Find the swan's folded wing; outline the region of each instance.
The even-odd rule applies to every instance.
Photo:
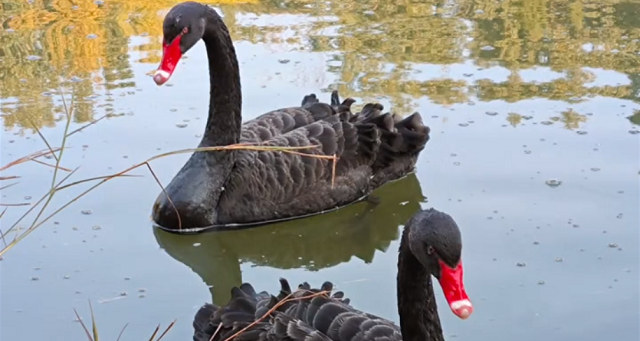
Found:
[[[281,312],[275,312],[274,314],[273,323],[268,333],[268,339],[279,340],[289,340],[312,341],[335,341],[316,329],[313,328],[303,321],[299,319],[296,319]]]
[[[281,151],[237,151],[235,155],[234,168],[226,182],[217,207],[217,224],[244,223],[254,223],[301,216],[325,211],[344,206],[360,199],[369,194],[372,190],[388,181],[400,178],[413,170],[418,154],[423,148],[428,139],[429,128],[423,125],[419,115],[415,114],[403,119],[396,115],[382,112],[383,107],[376,103],[366,104],[360,113],[353,115],[349,109],[353,99],[346,99],[341,105],[335,92],[330,104],[320,103],[314,95],[307,96],[303,101],[303,107],[284,109],[268,113],[244,124],[241,142],[258,144],[263,146],[286,147]],[[306,149],[284,150],[292,147]]]
[[[314,297],[309,300],[300,300],[288,307],[280,317],[275,319],[274,326],[274,332],[281,336],[285,335],[294,340],[308,340],[300,336],[309,337],[309,340],[325,340],[319,337],[327,336],[329,340],[343,341],[366,340],[393,341],[401,341],[402,339],[399,327],[389,321],[376,316],[359,311],[350,306],[347,300],[341,299],[342,295],[337,293],[330,297],[322,295]],[[299,297],[308,295],[315,290],[300,290],[293,295]]]
[[[270,140],[276,136],[286,133],[297,128],[311,123],[315,121],[310,112],[301,108],[285,108],[266,113],[252,120],[245,122],[242,126],[240,143],[251,143],[258,144],[264,141]]]
[[[314,94],[305,96],[302,102],[302,107],[294,107],[275,110],[264,114],[252,120],[246,122],[242,126],[240,143],[260,143],[274,138],[278,136],[327,118],[336,114],[334,108],[327,104],[319,102]]]
[[[309,147],[295,152],[273,151],[237,151],[235,158],[234,169],[225,185],[218,207],[218,223],[236,223],[260,221],[307,214],[311,212],[318,212],[352,202],[370,191],[369,185],[370,167],[350,168],[347,173],[341,165],[345,147],[354,148],[358,145],[345,139],[343,122],[336,116],[332,116],[262,142],[262,145],[281,147]],[[334,172],[334,154],[336,158],[336,172]],[[358,136],[349,136],[352,140]]]

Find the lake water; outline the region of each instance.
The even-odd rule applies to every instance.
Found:
[[[148,339],[156,326],[176,321],[165,340],[191,339],[193,315],[204,302],[225,302],[230,287],[247,280],[260,290],[278,290],[278,277],[318,285],[329,279],[350,297],[355,307],[397,321],[395,279],[399,230],[417,208],[435,207],[452,215],[462,229],[466,287],[476,309],[470,319],[461,321],[451,314],[436,289],[447,340],[637,340],[639,336],[640,120],[640,2],[617,0],[535,0],[518,2],[482,0],[435,1],[292,1],[217,2],[232,35],[240,61],[245,120],[275,108],[298,105],[304,95],[314,92],[327,101],[332,89],[361,102],[376,100],[395,113],[420,112],[431,129],[431,139],[419,158],[415,174],[379,189],[379,204],[362,202],[333,213],[287,223],[239,231],[180,236],[153,229],[149,213],[160,188],[145,166],[98,186],[50,218],[3,254],[0,264],[0,340],[87,339],[72,309],[90,323],[90,300],[101,338],[114,341],[125,325],[122,340]],[[173,1],[29,1],[5,0],[0,11],[0,102],[3,126],[0,167],[47,147],[40,134],[54,147],[65,146],[56,182],[77,168],[66,183],[116,173],[160,153],[196,146],[203,131],[208,102],[208,79],[204,46],[200,43],[189,51],[166,86],[157,87],[149,75],[159,64],[162,20]],[[51,187],[56,160],[51,155],[0,170],[3,247],[97,182],[81,183],[57,192],[40,217],[35,210],[19,220]],[[167,184],[189,155],[181,154],[155,160],[150,165],[161,183]],[[74,112],[67,121],[64,103]],[[64,141],[62,136],[83,127]]]

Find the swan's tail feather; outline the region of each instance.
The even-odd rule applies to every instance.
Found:
[[[404,152],[415,155],[422,150],[429,139],[429,134],[430,130],[429,127],[423,124],[420,114],[417,112],[405,118],[396,124],[397,129],[404,141]]]
[[[238,287],[232,288],[232,296],[229,302],[226,306],[219,307],[211,304],[206,304],[199,309],[195,316],[193,324],[194,330],[194,341],[199,341],[210,340],[215,333],[213,340],[223,340],[255,321],[255,315],[258,301],[268,300],[269,296],[266,292],[257,293],[250,284],[246,283]],[[262,323],[257,323],[242,334],[242,338],[238,338],[238,340],[258,340],[258,335],[268,329],[269,326]]]
[[[311,94],[304,96],[304,97],[302,101],[301,106],[304,108],[315,103],[319,103],[319,101],[315,94]]]
[[[379,150],[380,144],[380,137],[381,133],[379,129],[376,128],[375,124],[357,124],[358,135],[358,139],[359,143],[358,154],[362,156],[366,159],[375,160],[375,155],[377,155]]]
[[[331,95],[331,105],[334,111],[335,111],[342,121],[346,121],[347,122],[351,121],[354,117],[353,113],[351,111],[351,104],[355,103],[355,99],[351,98],[346,98],[344,101],[340,102],[338,91],[334,90]]]
[[[336,107],[341,104],[340,103],[339,94],[337,90],[333,90],[331,94],[331,105],[335,107]]]
[[[418,153],[423,149],[429,138],[429,128],[424,125],[419,114],[415,113],[406,117],[395,114],[383,112],[384,108],[380,103],[366,103],[360,112],[355,114],[351,113],[351,105],[356,101],[350,97],[342,101],[337,91],[332,91],[330,104],[320,102],[314,94],[306,95],[302,102],[305,109],[312,114],[314,120],[322,120],[330,123],[331,128],[327,129],[320,126],[309,126],[309,133],[317,138],[322,146],[322,153],[330,155],[334,153],[340,157],[337,167],[338,174],[343,174],[354,168],[365,165],[371,167],[374,182],[373,187],[393,179],[398,178],[413,170]],[[311,131],[315,128],[323,131]]]
[[[365,104],[361,111],[358,115],[360,119],[361,120],[365,121],[371,119],[372,119],[381,115],[384,108],[380,103],[369,103]]]
[[[213,331],[211,331],[212,324],[212,320],[215,314],[219,311],[220,307],[210,304],[204,304],[198,311],[195,316],[193,324],[194,330],[194,341],[208,341]]]
[[[290,294],[292,293],[291,288],[287,280],[283,278],[280,278],[279,280],[281,287],[279,298],[281,299]]]
[[[376,156],[374,166],[373,164],[374,172],[390,167],[395,168],[390,171],[394,174],[384,173],[386,177],[391,176],[384,181],[401,176],[411,170],[415,162],[415,158],[424,147],[429,138],[429,128],[423,124],[421,117],[417,112],[404,118],[398,115],[389,113],[382,113],[383,106],[377,103],[367,103],[357,117],[357,122],[374,124],[379,131],[380,139],[380,147]]]

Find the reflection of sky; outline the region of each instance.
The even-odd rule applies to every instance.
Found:
[[[608,70],[600,68],[585,67],[581,69],[594,74],[594,78],[591,82],[586,82],[585,85],[590,86],[613,86],[630,85],[631,83],[629,76],[623,73],[612,70]]]
[[[514,71],[501,66],[494,66],[486,68],[478,67],[472,60],[468,60],[463,63],[449,64],[448,65],[407,63],[411,70],[406,80],[410,80],[422,82],[441,79],[461,80],[470,83],[482,79],[489,79],[494,82],[506,82],[509,76],[514,72],[526,83],[543,83],[565,78],[566,74],[563,72],[552,71],[549,67],[538,66],[530,68]],[[593,80],[584,83],[586,87],[619,86],[623,86],[632,84],[627,74],[616,71],[599,68],[584,67],[581,69],[593,75]]]
[[[319,22],[327,23],[340,21],[338,17],[332,16],[315,16],[304,14],[259,14],[242,12],[235,15],[235,23],[240,26],[251,27],[255,26],[262,27],[293,26],[309,29],[313,27],[312,23]]]
[[[500,66],[494,66],[487,68],[480,68],[470,60],[460,63],[443,65],[437,64],[424,64],[408,63],[412,71],[409,75],[409,80],[424,82],[431,80],[443,79],[462,80],[468,82],[472,82],[481,79],[490,79],[495,82],[505,82],[512,71]]]
[[[313,31],[313,34],[325,37],[332,37],[340,35],[338,31],[341,26],[329,26],[316,30],[314,28],[318,22],[325,23],[337,22],[339,18],[331,16],[314,16],[303,14],[270,14],[238,13],[235,17],[235,25],[247,28],[265,28],[270,29],[278,27],[280,29],[271,34],[267,34],[267,37],[272,36],[269,40],[269,48],[275,51],[287,51],[305,49],[310,48],[311,43],[306,39],[309,33]]]

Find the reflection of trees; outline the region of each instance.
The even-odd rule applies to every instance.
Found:
[[[258,43],[283,44],[288,48],[334,53],[327,71],[339,73],[339,83],[327,86],[368,99],[386,96],[398,112],[410,111],[412,99],[424,96],[441,105],[467,102],[473,95],[482,100],[502,99],[511,102],[534,97],[574,101],[595,95],[640,101],[640,55],[640,3],[620,0],[538,0],[518,1],[460,0],[452,2],[442,0],[382,1],[376,0],[320,2],[309,0],[267,0],[259,2],[221,6],[234,39]],[[74,80],[70,85],[78,102],[76,121],[89,120],[94,113],[91,95],[97,92],[133,86],[128,52],[130,48],[143,52],[140,62],[158,62],[162,15],[174,2],[169,0],[153,1],[109,1],[97,6],[93,1],[37,0],[31,3],[15,0],[5,0],[0,18],[3,29],[0,34],[0,70],[2,97],[14,100],[2,102],[6,125],[27,124],[23,116],[28,112],[33,120],[45,125],[54,124],[54,98],[41,95],[59,87],[61,78]],[[452,65],[470,58],[479,69],[497,65],[510,69],[512,74],[505,82],[445,78],[416,81],[410,72],[415,64]],[[613,70],[627,75],[631,81],[629,85],[589,86],[590,75],[581,68],[586,67]],[[565,74],[563,78],[545,82],[523,82],[519,75],[520,70],[540,66]],[[148,35],[149,39],[130,47],[129,36]],[[278,20],[280,14],[298,14],[295,20]],[[255,23],[244,14],[264,18]]]
[[[327,20],[312,24],[279,24],[258,27],[249,25],[234,28],[236,38],[265,43],[284,43],[276,33],[291,29],[304,31],[295,42],[302,48],[312,45],[315,51],[335,51],[341,67],[330,67],[341,74],[340,83],[333,86],[346,93],[357,93],[363,97],[388,96],[396,107],[407,108],[409,99],[426,95],[439,104],[459,103],[468,100],[469,95],[478,95],[481,100],[500,99],[511,101],[535,97],[574,101],[588,96],[597,95],[638,100],[640,88],[636,81],[629,85],[594,87],[585,85],[591,80],[581,68],[585,66],[617,71],[630,76],[640,73],[640,57],[636,53],[640,48],[640,16],[631,15],[640,11],[640,4],[623,3],[617,0],[543,0],[521,1],[461,0],[453,6],[443,0],[386,2],[372,1],[331,3],[328,7],[298,6],[315,3],[308,1],[272,1],[273,10],[254,5],[250,10],[259,14],[281,13],[294,11],[317,16],[336,16],[336,21]],[[480,68],[498,65],[511,69],[513,75],[506,83],[483,80],[470,84],[466,80],[441,79],[424,82],[412,81],[408,75],[409,63],[421,63],[446,65],[462,61],[468,54]],[[547,83],[522,82],[518,74],[519,70],[536,66],[546,66],[555,71],[564,71],[567,77]],[[337,36],[327,35],[326,27],[338,27]],[[437,85],[454,85],[450,91]],[[427,92],[426,89],[444,91]]]
[[[584,84],[592,80],[587,72],[579,69],[575,69],[566,73],[566,78],[557,79],[547,82],[532,83],[523,81],[517,73],[512,73],[506,82],[496,82],[486,79],[479,80],[476,84],[476,95],[480,100],[487,101],[499,99],[513,102],[536,97],[542,97],[557,100],[564,100],[570,102],[578,101],[584,98],[596,95],[618,98],[629,98],[633,97],[633,89],[631,85],[610,86],[594,86],[588,87]]]
[[[354,256],[371,263],[376,250],[386,250],[391,241],[398,238],[398,226],[406,222],[420,207],[420,202],[424,200],[419,183],[414,173],[405,178],[385,185],[374,192],[373,196],[380,198],[378,203],[365,202],[357,203],[333,212],[308,218],[242,230],[206,233],[195,235],[177,235],[157,229],[155,233],[158,243],[170,255],[191,268],[211,287],[214,302],[226,304],[231,287],[241,284],[242,280],[240,265],[246,263],[285,269],[294,268],[305,268],[311,270],[318,270],[349,261]]]
[[[573,130],[579,128],[580,124],[586,122],[586,116],[578,113],[572,109],[567,110],[561,113],[561,117],[558,117],[557,120],[563,122],[565,128]],[[556,118],[557,117],[552,117],[552,120],[556,120]]]
[[[629,116],[628,118],[633,124],[640,125],[640,110],[635,110],[633,115]]]
[[[52,125],[54,121],[54,113],[60,111],[57,95],[51,95],[51,90],[55,91],[62,86],[69,88],[74,98],[74,119],[80,122],[89,121],[93,116],[93,104],[90,98],[107,79],[107,88],[132,77],[128,57],[128,36],[123,33],[116,19],[117,13],[117,6],[99,6],[89,1],[74,3],[62,1],[50,2],[39,2],[29,5],[25,2],[16,2],[0,17],[4,25],[10,27],[12,31],[0,33],[2,63],[0,63],[0,74],[3,80],[2,86],[2,97],[15,97],[18,103],[3,105],[3,110],[7,115],[4,123],[10,126],[16,124],[31,126],[31,122],[40,125]]]
[[[160,10],[171,6],[175,3],[169,0],[155,1],[106,1],[102,4],[92,1],[36,0],[31,3],[15,0],[3,1],[3,9],[0,13],[0,24],[3,28],[0,32],[0,91],[2,98],[13,98],[2,102],[5,126],[21,125],[29,127],[32,122],[40,126],[55,124],[55,113],[62,111],[58,96],[50,94],[63,86],[69,90],[74,98],[74,120],[84,122],[92,119],[94,114],[93,96],[97,92],[109,94],[112,89],[135,86],[132,81],[133,73],[129,64],[129,36],[147,34],[152,38],[139,50],[159,50],[157,44],[162,30]],[[110,104],[106,105],[106,113],[110,112]]]

